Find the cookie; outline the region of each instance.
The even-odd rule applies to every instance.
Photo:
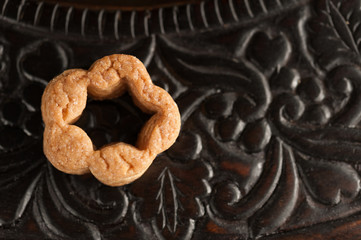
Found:
[[[129,55],[115,54],[98,60],[88,70],[76,69],[68,70],[53,79],[47,86],[43,94],[41,108],[43,120],[45,124],[43,146],[46,157],[60,171],[71,174],[83,174],[90,171],[97,179],[107,185],[114,186],[119,186],[130,183],[140,177],[148,168],[157,155],[167,149],[175,142],[180,130],[180,115],[177,105],[167,92],[153,84],[145,67],[137,58]],[[80,117],[86,105],[88,92],[92,98],[101,100],[119,97],[127,90],[131,96],[135,105],[152,116],[140,131],[135,146],[121,142],[105,146],[97,150],[94,149],[91,139],[82,129],[72,124]]]

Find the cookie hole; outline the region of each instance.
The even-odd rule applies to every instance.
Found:
[[[118,142],[124,142],[130,144],[135,145],[139,133],[144,124],[148,121],[151,116],[141,111],[132,101],[131,96],[127,93],[115,99],[101,101],[88,98],[86,107],[81,116],[75,123],[75,125],[83,129],[88,135],[97,149],[98,149],[105,145]]]

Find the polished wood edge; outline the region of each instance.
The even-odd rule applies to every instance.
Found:
[[[319,240],[348,239],[361,239],[361,215],[356,215],[345,219],[335,220],[337,221],[326,222],[307,227],[308,228],[297,229],[293,231],[289,231],[284,233],[267,236],[260,238],[260,240],[302,240],[306,239]]]

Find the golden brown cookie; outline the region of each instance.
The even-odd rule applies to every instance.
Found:
[[[88,71],[78,69],[68,70],[53,79],[48,85],[43,93],[41,109],[43,120],[45,124],[44,137],[44,152],[49,161],[58,169],[64,172],[72,174],[84,174],[90,171],[99,181],[111,186],[119,186],[130,183],[141,176],[147,169],[157,155],[170,147],[176,139],[180,130],[180,115],[177,105],[167,92],[153,84],[145,67],[137,58],[129,55],[116,54],[107,56],[95,62]],[[143,111],[153,115],[143,127],[134,146],[121,142],[106,146],[94,151],[92,141],[82,129],[72,124],[79,118],[86,105],[87,93],[96,99],[110,99],[121,95],[128,90],[135,104]]]

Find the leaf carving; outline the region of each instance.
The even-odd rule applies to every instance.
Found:
[[[254,106],[245,119],[247,121],[251,121],[263,117],[264,113],[268,106],[271,100],[271,94],[268,83],[264,75],[250,62],[242,58],[237,59],[224,56],[220,53],[211,54],[202,52],[194,52],[176,45],[165,37],[161,37],[159,47],[159,53],[166,68],[176,76],[178,80],[182,82],[186,87],[204,89],[204,86],[213,86],[214,89],[222,89],[225,91],[237,92],[237,94],[254,102]],[[210,87],[205,88],[210,90]]]
[[[286,37],[282,34],[274,38],[272,38],[263,32],[258,32],[253,35],[248,47],[246,55],[251,59],[257,63],[262,68],[267,70],[275,68],[277,66],[281,66],[288,60],[291,50],[290,45]]]
[[[310,50],[316,54],[319,64],[322,68],[331,69],[341,63],[351,63],[360,64],[360,51],[359,46],[361,39],[361,33],[359,28],[360,22],[360,5],[359,1],[346,1],[324,0],[315,2],[315,9],[317,13],[316,17],[309,21],[309,28],[311,35],[309,40],[311,44]]]
[[[251,224],[254,236],[262,235],[264,234],[271,233],[276,230],[284,224],[292,214],[297,202],[299,193],[299,179],[296,165],[292,149],[283,145],[284,170],[277,187],[275,190],[273,195],[265,206],[258,212],[252,218]]]
[[[332,126],[323,126],[315,128],[309,128],[304,126],[300,126],[295,122],[289,120],[286,116],[286,112],[287,108],[292,108],[296,109],[300,103],[300,99],[293,96],[281,95],[280,97],[276,98],[272,104],[270,114],[270,120],[269,122],[278,133],[279,136],[290,145],[300,152],[316,158],[325,158],[330,160],[355,163],[359,162],[361,154],[361,145],[359,144],[361,137],[361,130],[358,128],[343,127],[338,125]],[[302,109],[300,109],[299,115],[302,115]]]
[[[84,224],[90,221],[104,226],[107,225],[113,225],[122,221],[128,210],[128,199],[121,187],[117,188],[108,187],[100,183],[93,177],[85,175],[84,176],[68,175],[61,173],[48,165],[47,178],[48,189],[54,201],[58,202],[59,207],[64,210],[60,211],[65,217],[66,215],[75,216],[78,221]]]
[[[81,238],[94,239],[100,239],[100,234],[99,230],[96,225],[86,221],[80,221],[67,211],[64,211],[59,200],[54,193],[53,190],[46,179],[42,179],[41,185],[38,188],[35,194],[35,198],[33,204],[33,214],[36,221],[40,228],[49,238],[56,239],[77,239]]]
[[[20,189],[24,192],[22,196],[15,196],[7,193],[11,192],[7,189],[1,189],[1,194],[2,198],[0,202],[2,206],[7,205],[7,211],[2,211],[0,217],[0,227],[4,226],[8,226],[12,224],[20,218],[21,218],[29,204],[30,200],[33,196],[34,191],[41,176],[42,176],[42,171],[35,176],[31,174],[33,178],[30,183],[28,183],[29,179],[28,179],[20,184],[17,184],[15,188]],[[10,213],[9,209],[14,209],[15,213],[14,214]],[[19,200],[18,197],[22,197]]]
[[[155,235],[159,238],[172,239],[178,239],[183,237],[188,240],[192,235],[194,229],[195,219],[204,215],[204,208],[200,199],[204,196],[209,194],[209,190],[208,180],[212,174],[209,166],[199,159],[192,161],[172,161],[168,158],[164,156],[156,159],[151,166],[141,178],[130,186],[130,192],[137,197],[142,197],[139,201],[134,202],[133,207],[134,220],[139,227],[141,232],[145,234],[146,240]],[[148,186],[146,191],[144,191],[144,186]]]
[[[178,217],[177,215],[179,210],[183,207],[181,202],[179,201],[178,196],[181,193],[177,187],[175,181],[179,182],[179,180],[174,176],[168,168],[165,168],[161,173],[158,178],[158,182],[160,182],[160,187],[155,200],[159,201],[157,214],[161,216],[161,224],[162,228],[167,227],[170,232],[175,232],[177,227],[178,221]],[[167,209],[172,209],[168,215],[166,212]],[[168,181],[169,186],[167,189],[166,185]],[[171,201],[167,202],[167,200],[168,199]]]
[[[249,193],[245,196],[243,198],[237,197],[235,202],[232,197],[231,202],[224,202],[221,196],[216,195],[211,199],[211,203],[209,211],[211,211],[214,213],[234,219],[246,219],[253,215],[257,211],[267,202],[272,195],[277,186],[279,182],[282,171],[283,165],[283,151],[282,144],[278,140],[274,139],[270,142],[270,146],[267,155],[267,165],[257,184],[253,187]]]
[[[315,200],[324,204],[331,205],[339,204],[342,200],[355,198],[360,190],[360,179],[357,172],[348,164],[341,162],[336,163],[328,161],[322,161],[315,159],[307,159],[299,154],[297,157],[297,161],[302,171],[302,178],[310,194]]]
[[[42,156],[42,152],[34,149],[38,149],[40,143],[36,142],[30,146],[30,149],[26,148],[20,150],[16,152],[12,152],[0,154],[0,206],[6,206],[6,211],[0,211],[0,226],[9,226],[22,217],[25,210],[28,206],[30,201],[33,197],[33,194],[43,173],[41,166],[43,162]],[[16,188],[16,191],[12,190]]]
[[[351,31],[348,26],[348,20],[344,18],[332,1],[328,1],[328,8],[330,16],[330,21],[334,28],[335,28],[335,32],[337,33],[340,38],[345,44],[347,46],[352,50],[359,54],[359,52],[354,38]]]

